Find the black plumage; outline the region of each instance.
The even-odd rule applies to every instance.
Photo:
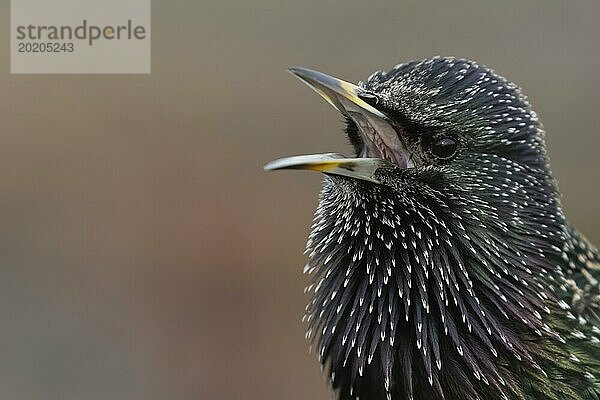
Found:
[[[558,189],[549,168],[542,125],[518,87],[472,61],[450,58],[434,58],[395,66],[390,72],[376,72],[358,87],[309,70],[293,69],[294,73],[326,97],[347,119],[347,133],[357,158],[297,158],[277,161],[268,168],[311,168],[326,173],[312,230],[307,245],[309,260],[305,271],[312,276],[308,289],[313,296],[306,309],[307,337],[316,341],[319,359],[326,367],[338,399],[450,399],[551,399],[600,399],[600,256],[597,250],[569,225],[561,209]]]

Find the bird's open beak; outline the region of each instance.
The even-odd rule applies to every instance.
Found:
[[[288,157],[271,162],[265,166],[265,170],[290,169],[303,169],[319,171],[329,174],[338,175],[374,182],[379,182],[373,177],[376,169],[386,166],[390,167],[394,166],[407,167],[408,159],[403,152],[398,153],[393,149],[402,149],[403,147],[390,119],[381,111],[359,97],[370,94],[358,86],[353,84],[317,71],[298,67],[293,67],[288,70],[318,93],[330,104],[341,113],[355,122],[361,133],[364,144],[363,151],[355,158],[345,158],[341,155],[331,153],[316,155]]]

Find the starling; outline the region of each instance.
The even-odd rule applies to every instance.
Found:
[[[304,271],[312,276],[307,289],[313,296],[306,309],[307,337],[316,343],[318,358],[327,373],[337,399],[452,400],[599,400],[600,396],[600,252],[568,223],[561,208],[559,191],[550,171],[542,124],[519,88],[489,69],[469,60],[439,57],[397,65],[387,72],[377,71],[357,85],[306,68],[289,69],[345,116],[347,136],[357,155],[350,158],[334,153],[283,158],[267,164],[264,169],[304,169],[324,172],[324,181],[307,247],[309,259]]]

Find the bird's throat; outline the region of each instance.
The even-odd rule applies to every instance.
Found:
[[[452,379],[462,379],[462,387],[475,393],[475,386],[482,382],[497,388],[498,395],[504,393],[505,377],[497,365],[497,357],[510,357],[536,364],[516,333],[521,329],[551,336],[551,330],[543,321],[544,305],[535,282],[531,279],[531,287],[501,286],[483,274],[486,269],[500,276],[502,268],[524,279],[529,279],[522,271],[506,265],[494,266],[490,263],[513,255],[505,254],[493,237],[477,237],[476,230],[469,232],[470,221],[466,219],[454,226],[446,222],[443,207],[418,207],[386,192],[384,188],[371,188],[367,193],[356,189],[357,182],[332,180],[327,178],[307,248],[310,259],[306,270],[314,277],[309,288],[313,297],[307,308],[308,337],[317,340],[320,361],[329,366],[333,386],[339,390],[341,399],[357,397],[373,399],[384,398],[394,392],[403,393],[400,398],[432,398],[450,390],[447,386]],[[517,328],[505,324],[506,319],[519,322]]]

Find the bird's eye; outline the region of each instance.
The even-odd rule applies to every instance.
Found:
[[[438,139],[431,144],[430,150],[433,155],[441,159],[448,159],[453,157],[456,153],[458,149],[458,145],[457,141],[453,138],[449,137],[445,137]]]

